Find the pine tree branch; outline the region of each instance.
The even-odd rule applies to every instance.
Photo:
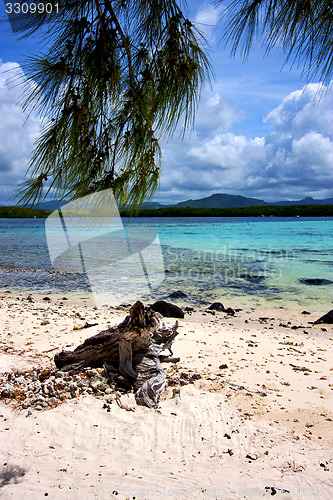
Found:
[[[111,5],[110,0],[105,0],[105,4],[106,8],[110,15],[112,20],[114,23],[121,39],[127,56],[128,64],[128,70],[130,81],[130,85],[134,91],[135,86],[134,71],[133,72],[132,56],[129,43],[122,29],[118,19]]]

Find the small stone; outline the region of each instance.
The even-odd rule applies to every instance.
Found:
[[[75,398],[76,393],[78,388],[76,383],[72,382],[69,387],[70,392],[73,398],[74,396]]]
[[[170,298],[184,298],[188,297],[188,295],[182,291],[180,290],[178,290],[173,292],[169,295],[167,296]]]
[[[14,387],[12,385],[8,384],[6,384],[4,388],[1,391],[0,396],[3,398],[11,398],[15,397]]]

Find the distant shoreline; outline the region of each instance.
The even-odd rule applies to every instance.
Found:
[[[301,205],[279,206],[256,206],[236,208],[204,208],[176,207],[170,207],[154,209],[143,209],[132,215],[129,210],[122,210],[120,213],[122,217],[213,217],[333,217],[333,204],[325,205]],[[0,207],[0,218],[47,218],[52,212],[52,210],[46,210],[16,207]]]
[[[183,207],[181,208],[171,207],[155,209],[148,209],[142,210],[135,214],[134,217],[263,217],[322,217],[333,217],[333,204],[327,205],[301,205],[279,206],[256,206],[237,208],[197,208]],[[126,217],[130,216],[130,211],[121,211],[121,216]]]
[[[52,212],[52,210],[44,210],[28,208],[16,207],[12,207],[2,206],[0,209],[0,218],[47,218]]]

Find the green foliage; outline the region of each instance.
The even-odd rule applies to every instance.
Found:
[[[41,210],[28,208],[16,207],[18,206],[12,207],[4,206],[0,208],[0,218],[35,218],[33,217],[40,218],[45,218],[52,212],[49,210]]]
[[[318,75],[325,83],[329,83],[332,75],[333,63],[333,5],[331,0],[232,0],[225,10],[225,31],[223,37],[226,42],[231,42],[233,56],[239,48],[245,59],[248,55],[254,39],[261,39],[268,52],[274,47],[282,47],[287,56],[286,63],[290,60],[303,68],[303,75],[309,80]],[[225,0],[216,0],[214,4],[220,4]]]
[[[263,216],[267,217],[271,216],[280,217],[331,217],[333,216],[333,205],[293,205],[289,206],[255,206],[239,208],[188,208],[184,208],[170,207],[157,209],[141,210],[137,215],[141,217],[259,217]],[[131,212],[123,211],[120,213],[124,217],[129,217]]]
[[[19,203],[37,203],[49,193],[54,197],[69,200],[112,187],[120,206],[128,205],[136,206],[152,196],[158,185],[161,154],[159,144],[161,137],[170,136],[182,118],[184,130],[192,123],[197,102],[211,71],[208,59],[203,48],[203,38],[181,11],[176,0],[62,0],[59,14],[34,17],[22,30],[25,36],[40,32],[54,43],[45,55],[31,57],[24,68],[30,84],[36,82],[24,104],[25,108],[38,110],[46,123],[42,134],[37,143],[29,168],[30,178],[16,195]]]

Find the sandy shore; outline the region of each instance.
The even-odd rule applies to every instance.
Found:
[[[161,400],[159,411],[136,406],[131,396],[122,396],[130,411],[120,408],[111,397],[94,394],[73,394],[52,408],[24,408],[17,398],[0,397],[0,498],[35,499],[46,496],[57,499],[127,498],[132,499],[175,498],[230,499],[273,497],[278,498],[333,498],[332,423],[332,351],[333,329],[331,325],[312,325],[314,321],[328,310],[310,312],[245,308],[240,304],[234,318],[219,312],[211,314],[199,308],[180,321],[180,334],[174,345],[174,354],[182,359],[177,365],[166,365],[169,376],[169,385]],[[34,295],[32,303],[25,295],[1,296],[0,372],[3,378],[17,371],[21,373],[36,367],[54,369],[53,355],[61,349],[72,349],[88,337],[124,319],[126,310],[97,309],[87,300],[80,303],[54,296],[48,301]],[[81,329],[86,323],[98,325]],[[174,320],[165,319],[170,326]]]

